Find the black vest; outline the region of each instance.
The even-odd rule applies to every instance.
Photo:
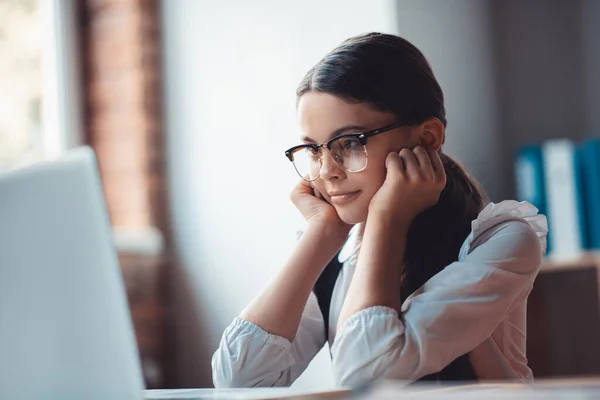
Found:
[[[334,286],[342,266],[338,259],[339,252],[326,267],[320,276],[313,289],[318,301],[319,306],[324,319],[326,340],[328,338],[329,330],[329,317],[331,300]],[[470,361],[468,353],[457,358],[439,372],[423,377],[417,381],[434,381],[443,382],[458,381],[462,382],[471,381],[478,381]]]

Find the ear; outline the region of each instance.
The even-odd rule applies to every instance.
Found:
[[[435,118],[430,118],[423,123],[418,126],[419,138],[419,144],[422,146],[432,148],[438,152],[444,142],[445,134],[445,127],[439,119]]]

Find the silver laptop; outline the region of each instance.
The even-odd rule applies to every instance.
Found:
[[[0,175],[0,399],[141,399],[143,395],[143,380],[126,297],[113,243],[94,155],[91,149],[84,147],[70,152],[60,159],[35,165]]]

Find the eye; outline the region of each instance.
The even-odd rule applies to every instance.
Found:
[[[306,156],[312,159],[318,159],[319,157],[318,151],[316,150],[312,147],[304,147],[303,150]]]
[[[362,145],[358,139],[352,138],[346,138],[345,140],[344,138],[342,145],[345,150],[356,151],[361,150],[362,146]]]

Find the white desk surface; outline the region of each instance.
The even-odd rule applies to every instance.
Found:
[[[339,399],[347,397],[351,392],[348,390],[335,390],[324,392],[319,392],[289,388],[254,388],[252,389],[178,389],[170,390],[166,389],[154,390],[147,390],[145,393],[145,399],[150,400],[158,400],[199,399],[229,399],[252,400],[283,399],[306,399],[310,398],[329,399]]]
[[[147,400],[210,399],[242,399],[246,400],[289,399],[305,400],[310,399],[341,399],[350,398],[354,400],[371,399],[393,399],[404,398],[425,400],[432,399],[478,399],[492,400],[499,399],[536,400],[540,399],[557,400],[593,400],[600,399],[600,378],[588,379],[571,379],[538,381],[534,386],[527,386],[522,384],[500,383],[486,383],[457,386],[443,388],[428,386],[406,388],[393,382],[382,382],[363,392],[353,393],[348,390],[336,390],[321,392],[283,388],[231,389],[191,389],[169,390],[149,390],[145,392]]]

